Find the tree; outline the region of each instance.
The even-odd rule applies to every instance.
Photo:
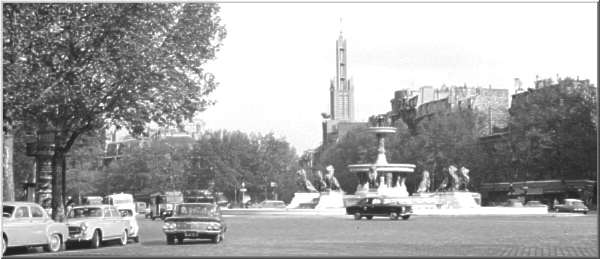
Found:
[[[523,93],[518,100],[513,102],[510,111],[511,115],[510,124],[510,139],[519,173],[516,177],[521,180],[534,179],[595,179],[597,155],[597,135],[596,119],[597,115],[596,100],[596,88],[592,86],[578,83],[573,79],[567,78],[553,85]]]
[[[279,184],[275,190],[279,195],[280,199],[288,201],[292,198],[295,187],[294,173],[298,168],[298,157],[287,141],[277,138],[272,134],[263,135],[259,134],[248,134],[238,131],[216,131],[214,132],[206,132],[195,144],[190,157],[191,162],[187,175],[188,183],[193,183],[196,188],[207,188],[210,181],[214,180],[216,190],[223,191],[228,198],[235,198],[237,189],[241,188],[241,182],[245,183],[249,195],[258,200],[265,199],[272,190],[269,185],[271,181]]]
[[[354,129],[349,132],[335,144],[329,146],[321,153],[317,164],[320,165],[322,171],[324,171],[324,167],[331,164],[335,169],[335,176],[338,180],[342,189],[346,192],[353,193],[356,189],[358,179],[355,173],[350,172],[347,166],[351,164],[370,163],[374,163],[377,155],[377,138],[371,133],[367,132],[363,129]]]
[[[111,125],[128,129],[134,135],[142,134],[148,122],[154,121],[159,125],[176,124],[193,117],[195,113],[204,109],[213,102],[206,97],[218,86],[212,75],[202,69],[203,64],[214,57],[225,35],[225,29],[221,24],[218,16],[219,6],[213,3],[124,3],[120,4],[76,3],[58,4],[11,3],[3,5],[3,33],[4,37],[3,60],[3,119],[9,122],[22,121],[34,130],[55,130],[62,141],[57,144],[55,158],[59,159],[70,150],[73,144],[82,134]]]

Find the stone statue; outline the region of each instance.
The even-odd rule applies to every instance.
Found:
[[[469,173],[470,170],[464,166],[460,168],[461,181],[459,186],[459,190],[469,191],[468,189],[468,185],[470,180]]]
[[[338,180],[335,178],[334,173],[334,168],[332,165],[328,165],[326,168],[327,172],[325,176],[324,175],[324,180],[326,185],[326,189],[329,190],[341,190]]]
[[[457,169],[454,165],[450,165],[448,168],[448,172],[451,178],[452,178],[452,182],[450,186],[449,191],[457,191],[459,188],[460,181],[459,177],[457,173]]]
[[[436,190],[437,191],[456,191],[458,190],[459,180],[457,173],[456,174],[457,169],[454,165],[450,165],[448,168],[448,173],[440,184]],[[447,178],[449,176],[451,179]]]
[[[375,166],[372,166],[369,170],[368,177],[368,181],[367,181],[369,189],[374,189],[379,187],[379,184],[377,180],[377,170]]]
[[[417,193],[421,193],[426,192],[429,190],[430,186],[430,179],[429,172],[426,170],[423,171],[423,176],[418,188]]]
[[[317,186],[317,190],[321,192],[325,191],[327,187],[327,185],[324,179],[322,172],[319,170],[318,169],[316,175],[317,177],[315,185]]]
[[[296,172],[298,179],[298,181],[297,182],[302,191],[307,192],[318,192],[317,190],[307,178],[305,169],[300,169],[300,170]]]

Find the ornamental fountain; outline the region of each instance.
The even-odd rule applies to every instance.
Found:
[[[377,157],[373,164],[356,164],[348,165],[349,171],[357,174],[359,182],[353,199],[374,196],[396,198],[408,197],[409,195],[406,188],[405,181],[408,175],[414,172],[415,168],[415,164],[402,164],[388,163],[385,153],[385,137],[396,132],[396,128],[390,126],[384,115],[378,115],[375,119],[374,125],[368,128],[367,131],[376,135],[378,144]]]

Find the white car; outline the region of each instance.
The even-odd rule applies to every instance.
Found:
[[[128,233],[131,240],[132,238],[135,243],[139,242],[139,226],[136,218],[132,210],[130,209],[118,209],[121,214],[123,218],[128,220],[130,225],[130,229]]]
[[[82,206],[76,206],[69,211],[67,217],[67,222],[69,234],[68,242],[89,242],[91,248],[98,248],[104,241],[111,240],[118,240],[121,245],[126,245],[128,240],[129,234],[131,227],[128,220],[122,217],[120,212],[113,205],[86,205]]]
[[[27,202],[3,202],[2,235],[2,254],[4,254],[7,247],[24,247],[43,246],[44,250],[48,252],[57,252],[65,249],[64,244],[69,233],[67,226],[63,223],[53,221],[39,204]]]

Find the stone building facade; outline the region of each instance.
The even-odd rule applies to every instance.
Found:
[[[417,121],[434,114],[446,112],[459,109],[472,109],[479,112],[481,124],[479,128],[479,135],[484,136],[505,130],[508,124],[509,89],[500,89],[477,87],[457,86],[447,86],[443,85],[441,88],[435,89],[430,86],[423,86],[417,91],[404,90],[396,91],[394,98],[391,101],[392,109],[389,114],[393,122],[400,119],[413,117]]]

